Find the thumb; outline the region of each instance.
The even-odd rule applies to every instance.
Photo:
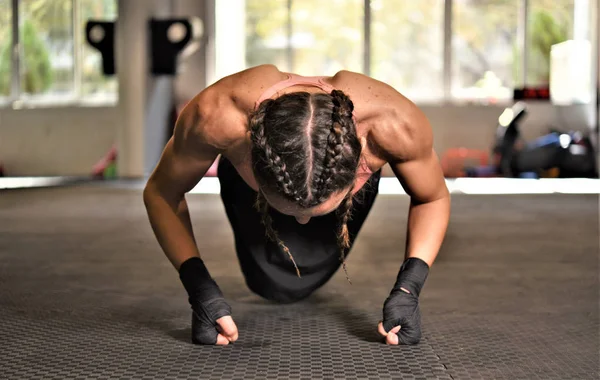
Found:
[[[231,316],[227,315],[216,320],[217,326],[221,334],[225,337],[231,342],[235,342],[238,338],[238,330],[236,325]]]

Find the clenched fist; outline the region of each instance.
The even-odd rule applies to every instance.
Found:
[[[405,344],[410,345],[419,343],[421,336],[421,318],[419,306],[419,296],[428,274],[429,270],[429,265],[422,260],[417,258],[409,258],[403,264],[398,275],[396,282],[390,294],[384,303],[383,312],[383,319],[378,326],[378,330],[381,335],[386,338],[386,343],[394,345],[401,344]]]
[[[225,300],[218,286],[209,273],[202,260],[198,257],[193,257],[182,263],[179,269],[179,276],[189,296],[188,300],[192,309],[192,335],[191,339],[194,344],[219,345],[226,345],[237,340],[238,336],[238,330],[231,316],[232,312],[231,308]]]

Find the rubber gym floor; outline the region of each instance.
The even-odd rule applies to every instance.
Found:
[[[227,347],[197,346],[190,344],[190,309],[180,280],[155,240],[146,217],[140,189],[78,184],[67,187],[0,191],[0,379],[494,379],[599,379],[599,228],[597,195],[453,195],[451,220],[446,239],[420,298],[424,337],[418,346],[385,346],[375,332],[384,299],[391,288],[402,259],[409,198],[399,195],[380,195],[348,259],[348,269],[353,285],[349,285],[342,271],[309,299],[290,305],[273,305],[252,294],[245,285],[234,251],[233,236],[218,195],[190,194],[188,199],[200,251],[232,307],[240,333],[239,341]]]

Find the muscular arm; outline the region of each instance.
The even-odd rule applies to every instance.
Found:
[[[423,260],[431,267],[438,254],[446,232],[450,213],[450,198],[439,164],[437,157],[432,149],[429,155],[403,163],[397,163],[391,167],[411,198],[407,227],[406,250],[406,258],[415,257]]]
[[[160,160],[150,177],[144,190],[143,197],[150,223],[157,239],[166,256],[176,269],[186,260],[199,254],[194,237],[185,195],[189,191],[197,184],[207,171],[221,150],[209,136],[210,125],[211,121],[209,116],[201,110],[196,101],[192,101],[182,112],[176,123],[173,136],[166,145]]]
[[[395,174],[411,199],[408,218],[406,248],[406,258],[413,257],[420,258],[431,266],[436,259],[447,229],[450,212],[450,197],[438,159],[433,149],[433,138],[431,128],[425,116],[414,105],[410,103],[400,111],[391,111],[387,124],[375,139],[380,142],[379,146]]]

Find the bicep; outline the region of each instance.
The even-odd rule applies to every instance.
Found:
[[[432,129],[425,115],[415,106],[411,105],[405,109],[406,121],[400,121],[390,128],[384,139],[380,138],[390,165],[394,173],[401,183],[405,190],[416,202],[429,202],[442,198],[448,194],[444,176],[438,157],[433,148],[433,134]]]
[[[177,151],[174,146],[174,139],[171,138],[164,149],[160,159],[149,180],[149,184],[154,185],[162,194],[181,195],[193,189],[206,173],[216,158],[218,153],[214,152],[213,149],[206,149],[202,152],[195,154],[189,154]],[[201,146],[198,150],[202,150]]]

